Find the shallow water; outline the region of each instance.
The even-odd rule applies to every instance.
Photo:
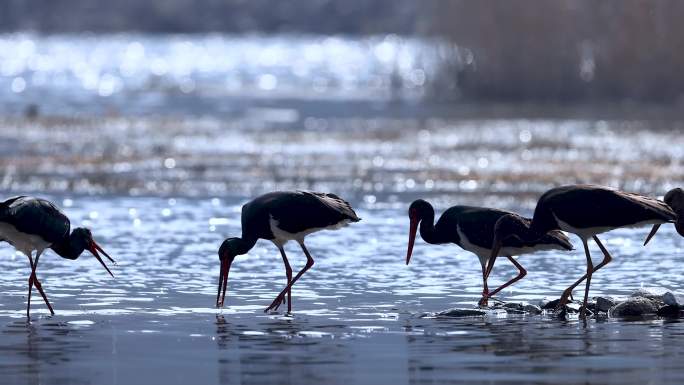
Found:
[[[76,261],[66,261],[49,252],[40,260],[39,277],[58,314],[50,317],[39,296],[34,294],[31,323],[25,321],[26,280],[29,270],[26,258],[3,246],[0,250],[2,302],[0,306],[0,376],[4,383],[95,383],[100,384],[159,383],[302,383],[430,383],[434,382],[501,383],[680,383],[684,378],[681,362],[684,350],[677,341],[684,333],[684,324],[660,319],[590,321],[585,329],[576,319],[561,321],[548,316],[499,315],[457,319],[421,317],[426,313],[454,307],[474,307],[481,291],[478,260],[454,246],[431,246],[418,241],[410,267],[404,264],[407,230],[404,204],[379,209],[355,202],[363,221],[334,232],[323,232],[310,236],[307,243],[317,263],[293,289],[294,316],[262,312],[286,282],[283,266],[275,246],[263,240],[247,255],[236,259],[230,277],[226,309],[214,310],[218,265],[217,248],[224,236],[239,234],[239,208],[243,200],[56,196],[75,224],[92,227],[96,240],[119,262],[112,269],[117,278],[110,278],[94,258],[86,254]],[[602,237],[616,259],[592,279],[592,294],[625,295],[642,286],[662,286],[681,292],[684,269],[678,262],[684,241],[666,226],[646,249],[640,245],[648,229],[619,230]],[[570,253],[544,252],[520,258],[530,274],[500,296],[503,300],[536,302],[545,296],[556,296],[584,270],[583,256],[579,250]],[[492,286],[515,274],[515,270],[501,262],[493,274]],[[294,245],[288,245],[287,251],[294,269],[301,268],[305,259]]]
[[[641,106],[613,111],[556,113],[548,106],[489,108],[432,105],[422,99],[434,84],[441,84],[439,64],[454,60],[454,48],[419,40],[394,37],[234,36],[57,35],[0,34],[0,196],[30,193],[54,199],[72,219],[72,225],[92,227],[97,241],[118,261],[111,279],[94,258],[86,254],[76,261],[63,260],[51,252],[40,258],[39,276],[58,314],[51,317],[34,291],[31,323],[24,318],[29,263],[5,244],[0,247],[0,384],[283,383],[620,383],[683,383],[682,323],[655,318],[630,321],[602,318],[583,327],[575,318],[563,322],[550,316],[500,315],[455,319],[424,316],[453,307],[474,307],[482,290],[478,259],[454,246],[428,246],[418,239],[410,267],[405,266],[408,202],[420,196],[435,202],[438,212],[457,203],[514,209],[529,215],[540,193],[558,184],[590,182],[657,196],[684,183],[684,122],[676,111],[665,118]],[[247,256],[239,257],[231,270],[226,308],[216,311],[217,249],[224,237],[239,234],[239,207],[250,197],[268,190],[296,188],[336,192],[352,202],[363,221],[338,231],[314,234],[306,241],[317,263],[293,289],[294,315],[262,313],[285,284],[284,268],[276,247],[262,240]],[[642,286],[658,286],[682,293],[682,239],[667,225],[645,249],[641,245],[648,229],[619,230],[601,237],[616,259],[592,278],[592,294],[625,295]],[[536,302],[546,296],[556,297],[585,270],[584,255],[578,250],[570,253],[547,252],[520,258],[529,275],[500,296],[505,300]],[[490,287],[516,274],[514,268],[498,262]],[[293,268],[301,268],[306,260],[294,244],[287,248]]]

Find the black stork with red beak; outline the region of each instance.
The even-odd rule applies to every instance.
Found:
[[[90,251],[104,267],[110,275],[114,276],[99,255],[98,251],[107,257],[110,261],[115,262],[93,239],[90,230],[85,228],[76,228],[70,234],[70,221],[55,205],[44,199],[25,196],[17,196],[0,203],[0,241],[6,241],[29,258],[31,273],[28,284],[29,284],[27,309],[27,317],[30,317],[30,305],[32,286],[36,286],[52,315],[54,315],[54,311],[46,296],[36,275],[36,271],[39,258],[46,249],[50,248],[63,258],[74,260],[78,258],[84,250]],[[35,260],[31,257],[35,251]]]
[[[242,229],[242,238],[227,238],[220,247],[218,254],[221,263],[216,306],[221,308],[224,303],[229,270],[236,256],[246,254],[256,243],[258,239],[270,240],[277,246],[284,262],[288,284],[265,311],[276,310],[285,300],[287,293],[288,313],[292,312],[291,287],[315,263],[304,243],[304,238],[311,233],[327,229],[337,229],[350,223],[360,221],[350,204],[334,194],[303,191],[279,191],[265,194],[254,199],[243,206],[241,215]],[[298,241],[307,259],[306,266],[293,277],[291,268],[283,247],[290,240]]]
[[[453,243],[468,251],[477,255],[481,263],[483,282],[483,293],[479,305],[486,306],[489,298],[525,276],[527,272],[513,257],[519,255],[544,250],[572,250],[572,246],[567,237],[561,231],[553,231],[537,240],[525,242],[515,237],[507,237],[503,243],[501,251],[518,270],[518,275],[490,293],[487,282],[491,269],[487,265],[487,260],[491,254],[494,241],[494,226],[501,217],[509,216],[515,221],[525,224],[529,224],[530,220],[508,211],[488,208],[465,206],[454,206],[446,210],[435,225],[434,221],[435,213],[433,208],[426,200],[418,199],[409,206],[410,230],[408,247],[405,264],[409,264],[419,223],[421,237],[426,242],[432,244],[440,244]]]
[[[559,229],[575,234],[582,240],[587,262],[587,273],[564,291],[558,304],[559,308],[566,304],[574,288],[586,279],[585,295],[580,317],[586,321],[586,310],[591,279],[593,273],[610,262],[612,257],[597,237],[598,234],[625,227],[636,227],[651,224],[655,226],[647,238],[646,243],[656,232],[661,223],[675,223],[678,232],[684,237],[684,192],[680,189],[674,189],[665,196],[672,206],[659,200],[641,195],[621,191],[606,187],[591,185],[571,185],[552,189],[543,194],[537,204],[530,226],[515,221],[513,217],[502,217],[495,226],[495,246],[490,257],[489,266],[493,264],[505,240],[511,236],[525,240],[535,240],[547,233]],[[593,239],[604,255],[603,261],[594,267],[588,247],[588,239]]]

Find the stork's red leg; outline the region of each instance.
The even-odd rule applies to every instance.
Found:
[[[279,249],[284,262],[285,267],[286,271],[287,282],[288,286],[292,280],[292,269],[290,265],[284,250],[282,246],[278,245]],[[287,293],[288,312],[289,314],[292,310],[291,289],[289,289]],[[284,297],[283,296],[283,301],[285,301]]]
[[[42,288],[42,286],[40,282],[36,278],[34,281],[36,287],[43,298],[44,301],[52,315],[56,314],[55,313],[50,303],[49,302],[47,297]]]
[[[519,272],[518,275],[499,287],[488,295],[490,297],[494,296],[495,294],[519,280],[526,276],[527,272],[515,259],[510,256],[507,256],[508,260],[512,262],[515,265]]]
[[[580,317],[581,319],[586,320],[586,313],[588,302],[588,296],[590,285],[591,280],[594,269],[589,250],[588,245],[586,241],[583,242],[587,261],[587,274],[583,306],[581,310]]]
[[[478,303],[479,306],[487,306],[488,302],[489,294],[487,281],[485,264],[482,264],[483,289],[481,300]]]
[[[314,261],[310,254],[306,248],[303,242],[299,242],[301,247],[305,254],[307,258],[307,262],[304,268],[300,271],[297,274],[279,294],[275,299],[270,306],[265,309],[264,312],[268,312],[270,310],[277,310],[281,303],[284,297],[287,292],[302,275],[314,265]]]
[[[568,298],[572,298],[572,290],[589,276],[585,273],[584,275],[564,291],[560,301],[557,308],[561,308],[563,306],[568,302]],[[596,236],[592,237],[601,250],[604,256],[602,262],[595,266],[592,271],[592,274],[604,266],[611,262],[612,258],[607,250]]]
[[[29,255],[29,259],[31,268],[31,274],[29,278],[29,287],[27,309],[27,317],[31,316],[30,315],[30,303],[32,291],[32,288],[34,284],[38,290],[51,313],[53,315],[55,314],[53,309],[47,297],[42,288],[42,286],[37,278],[36,273],[37,266],[39,258],[41,253],[37,253],[35,263]]]
[[[578,280],[571,286],[564,291],[558,304],[556,309],[562,308],[567,302],[567,300],[573,288],[580,284],[582,280],[586,279],[585,295],[584,297],[583,306],[580,314],[580,318],[586,321],[586,310],[588,299],[588,295],[592,274],[595,270],[593,266],[587,242],[585,239],[582,239],[583,244],[587,261],[587,273],[583,277]]]

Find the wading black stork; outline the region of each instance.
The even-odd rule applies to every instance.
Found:
[[[236,256],[245,254],[254,246],[258,239],[271,240],[278,248],[284,262],[288,284],[265,311],[276,310],[285,300],[285,294],[287,294],[288,313],[292,311],[291,288],[304,273],[313,266],[314,262],[304,243],[304,239],[307,235],[322,230],[339,228],[360,220],[348,202],[333,194],[302,191],[281,191],[264,194],[243,205],[241,214],[242,230],[242,238],[227,238],[220,247],[218,254],[221,263],[216,306],[221,308],[224,304],[228,276],[231,265]],[[298,241],[307,259],[306,266],[293,277],[291,268],[283,247],[290,240]]]
[[[482,298],[478,305],[486,306],[489,298],[525,276],[527,272],[512,256],[544,250],[572,250],[572,246],[567,237],[561,231],[555,231],[545,235],[538,240],[525,242],[516,237],[509,237],[504,240],[501,252],[518,270],[518,275],[493,291],[489,293],[487,281],[492,267],[487,268],[487,261],[491,254],[494,240],[494,226],[502,216],[509,216],[515,221],[528,225],[530,220],[508,211],[487,208],[464,206],[454,206],[446,210],[441,216],[436,224],[434,224],[435,213],[433,207],[427,201],[420,199],[415,201],[410,205],[408,213],[410,220],[410,230],[406,261],[407,266],[411,257],[417,230],[420,223],[420,233],[423,240],[428,243],[435,244],[453,243],[478,256],[482,268],[483,286]]]
[[[586,279],[585,295],[580,317],[586,319],[586,309],[592,274],[612,260],[611,256],[597,237],[598,234],[624,227],[636,227],[651,224],[655,227],[648,236],[647,241],[653,236],[661,223],[675,223],[680,234],[684,236],[684,216],[678,221],[678,215],[668,204],[653,198],[595,185],[571,185],[552,189],[543,194],[537,204],[531,224],[527,226],[515,221],[510,217],[502,217],[496,225],[495,232],[496,245],[489,260],[491,266],[499,253],[499,248],[511,234],[524,240],[538,239],[549,231],[560,229],[577,235],[583,244],[587,262],[587,273],[564,291],[558,304],[559,308],[566,304],[574,288]],[[603,262],[593,266],[587,242],[592,238],[604,254]],[[669,201],[680,211],[684,202],[684,192],[680,189],[675,189],[666,194]]]
[[[33,284],[37,288],[51,313],[54,315],[54,311],[46,296],[36,275],[36,271],[39,258],[46,249],[50,248],[63,258],[76,260],[84,250],[90,251],[104,267],[110,275],[114,276],[99,255],[98,251],[107,257],[110,261],[115,262],[93,239],[90,230],[83,228],[76,228],[70,234],[70,221],[57,207],[47,200],[25,196],[17,196],[0,203],[0,241],[6,241],[28,257],[31,268],[31,272],[28,283],[29,284],[27,310],[27,318],[30,313],[31,295]],[[35,260],[31,257],[35,251]]]

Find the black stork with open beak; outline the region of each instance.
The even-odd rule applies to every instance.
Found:
[[[0,203],[0,241],[6,241],[29,258],[31,273],[29,280],[27,311],[27,317],[30,317],[30,305],[32,286],[36,286],[52,315],[54,315],[54,311],[46,296],[38,279],[36,273],[39,258],[46,249],[50,248],[63,258],[74,260],[78,258],[84,250],[90,251],[104,267],[110,275],[113,275],[98,253],[99,251],[110,260],[115,263],[113,259],[95,242],[89,229],[83,228],[76,228],[70,234],[70,221],[55,205],[44,199],[25,196],[17,196]],[[35,260],[31,257],[35,251]]]
[[[478,256],[481,264],[483,281],[483,291],[479,306],[486,306],[489,298],[524,277],[527,272],[513,256],[544,250],[572,250],[572,246],[567,237],[561,231],[554,231],[534,241],[524,241],[515,237],[508,237],[504,241],[500,252],[519,270],[518,275],[493,291],[489,292],[487,281],[492,268],[487,266],[487,261],[491,254],[494,241],[494,228],[497,221],[504,216],[509,216],[514,220],[528,225],[530,220],[508,211],[488,208],[465,206],[454,206],[446,210],[435,225],[434,221],[435,213],[433,208],[426,200],[418,199],[409,206],[410,230],[408,247],[405,264],[409,264],[417,231],[420,223],[420,235],[425,242],[432,244],[441,244],[452,243]]]
[[[526,226],[508,217],[502,217],[497,224],[495,230],[495,245],[488,264],[492,267],[502,244],[512,234],[524,240],[532,240],[537,239],[547,233],[558,229],[575,234],[580,238],[583,244],[587,262],[587,273],[564,291],[558,305],[559,309],[566,304],[574,288],[586,279],[585,295],[580,317],[586,321],[586,309],[592,274],[611,261],[612,257],[597,237],[598,234],[625,227],[637,227],[653,223],[654,227],[646,241],[650,240],[657,230],[659,225],[665,223],[675,223],[679,233],[684,236],[684,216],[680,216],[666,203],[656,199],[637,194],[629,193],[602,186],[588,185],[571,185],[552,189],[543,194],[537,204],[531,224]],[[604,255],[603,261],[594,267],[587,243],[589,239],[593,239]],[[684,195],[681,189],[674,189],[667,194],[668,200],[681,212]]]
[[[337,229],[350,223],[360,221],[350,204],[334,194],[303,191],[279,191],[265,194],[254,199],[242,207],[242,238],[227,238],[219,248],[219,258],[221,263],[216,306],[221,308],[224,303],[229,271],[236,256],[246,254],[256,243],[258,239],[271,240],[278,248],[284,262],[288,284],[264,311],[275,310],[284,302],[287,293],[288,313],[292,311],[291,288],[304,273],[313,266],[314,261],[304,243],[304,238],[311,233],[327,229]],[[306,266],[293,277],[291,268],[283,247],[290,240],[298,241],[307,259]]]

